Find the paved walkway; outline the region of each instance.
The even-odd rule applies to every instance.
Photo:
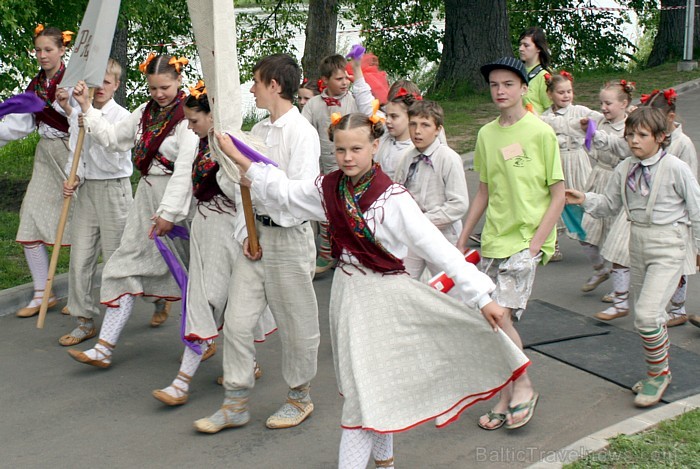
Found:
[[[270,431],[264,427],[264,420],[284,401],[286,389],[280,374],[280,344],[275,334],[257,348],[264,374],[251,396],[252,420],[247,426],[213,435],[199,435],[192,430],[192,422],[215,411],[222,401],[223,389],[214,383],[221,370],[221,353],[202,365],[194,380],[190,402],[180,408],[166,408],[150,396],[150,390],[168,385],[177,371],[182,347],[177,338],[178,325],[173,317],[157,330],[148,326],[152,308],[140,300],[116,350],[112,369],[99,370],[73,362],[56,340],[72,328],[70,319],[59,314],[61,304],[49,313],[44,330],[36,329],[34,320],[17,320],[0,299],[0,327],[0,410],[0,467],[137,467],[208,466],[288,468],[331,468],[336,466],[341,402],[335,383],[328,329],[328,304],[331,276],[324,276],[315,281],[320,307],[322,341],[319,356],[319,370],[311,391],[317,409],[309,421],[294,429]],[[605,428],[633,418],[645,422],[653,417],[634,407],[630,391],[535,352],[528,352],[533,362],[531,377],[542,396],[533,422],[518,431],[482,431],[474,422],[490,406],[484,402],[465,412],[459,421],[440,431],[428,424],[395,437],[397,468],[524,467],[545,458],[556,461],[584,447],[568,447],[566,454],[558,451]],[[566,260],[540,269],[532,296],[589,316],[604,306],[599,300],[608,284],[587,295],[578,290],[590,269],[577,244],[567,239],[561,241]],[[679,97],[679,112],[686,132],[700,144],[700,89],[692,88]],[[670,330],[672,343],[700,354],[700,329],[687,325]],[[700,276],[690,280],[688,310],[700,312]],[[632,330],[632,318],[621,318],[615,325]],[[477,174],[467,174],[472,194],[478,185]],[[640,357],[618,357],[623,361]]]

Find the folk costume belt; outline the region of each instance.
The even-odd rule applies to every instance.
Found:
[[[263,226],[274,227],[282,227],[282,226],[275,223],[269,216],[255,214],[255,218],[263,224]],[[303,224],[308,222],[306,221],[305,221],[301,223]]]

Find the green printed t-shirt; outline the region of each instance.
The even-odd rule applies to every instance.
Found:
[[[552,102],[547,94],[546,87],[546,82],[543,76],[547,73],[547,69],[542,69],[533,79],[529,81],[527,93],[523,96],[523,104],[525,105],[529,103],[532,104],[534,110],[538,115],[551,106]],[[540,64],[534,66],[527,69],[527,74]]]
[[[548,187],[564,179],[557,138],[551,127],[529,112],[513,126],[501,127],[497,119],[483,126],[478,133],[473,167],[480,173],[480,181],[488,185],[489,197],[484,228],[482,234],[482,256],[499,259],[506,258],[527,248],[550,204],[551,196]],[[541,248],[543,255],[543,264],[547,263],[554,251],[556,239],[556,226]]]

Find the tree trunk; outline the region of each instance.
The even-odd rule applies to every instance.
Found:
[[[682,58],[683,52],[685,24],[685,9],[677,9],[673,10],[661,10],[658,29],[649,58],[646,64],[651,67],[660,65],[672,58]],[[661,0],[661,7],[678,6],[684,6],[687,4],[686,0]]]
[[[117,26],[115,30],[110,57],[116,60],[122,67],[123,72],[120,78],[121,83],[120,87],[116,90],[114,97],[115,101],[120,105],[126,108],[127,106],[126,94],[127,74],[127,70],[129,66],[127,51],[127,43],[128,31],[126,27]]]
[[[308,18],[306,29],[306,36],[304,54],[302,60],[302,66],[305,77],[314,82],[320,77],[318,67],[323,58],[336,53],[337,9],[338,0],[309,0]]]
[[[502,56],[513,56],[510,42],[506,0],[445,0],[445,30],[442,56],[435,80],[435,89],[445,91],[465,91],[469,89],[476,90],[486,88],[486,83],[480,72],[480,66]]]

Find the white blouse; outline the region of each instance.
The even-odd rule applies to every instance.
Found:
[[[490,294],[496,287],[488,276],[482,273],[472,264],[466,262],[461,252],[446,239],[433,223],[426,218],[410,194],[401,185],[393,184],[363,213],[368,227],[386,250],[399,259],[405,258],[409,249],[424,259],[428,259],[440,267],[454,280],[461,298],[468,306],[480,309],[491,301]],[[323,205],[321,184],[323,177],[305,180],[289,180],[282,171],[271,166],[258,163],[251,165],[245,176],[252,181],[252,189],[260,203],[264,204],[269,215],[276,221],[283,213],[291,213],[294,217],[325,222],[326,216]],[[342,251],[340,261],[347,263],[360,264],[348,251]]]
[[[185,219],[188,215],[191,202],[192,186],[191,174],[193,162],[197,152],[199,139],[195,133],[188,129],[188,121],[184,118],[163,141],[159,149],[159,153],[169,160],[174,162],[174,169],[156,214],[167,221],[176,222]],[[140,122],[147,103],[143,103],[127,118],[115,124],[109,123],[102,115],[100,111],[92,107],[84,114],[84,125],[88,134],[100,145],[111,151],[126,151],[132,149],[141,136],[141,129]],[[155,176],[168,174],[163,167],[154,162],[149,169],[149,175]]]

